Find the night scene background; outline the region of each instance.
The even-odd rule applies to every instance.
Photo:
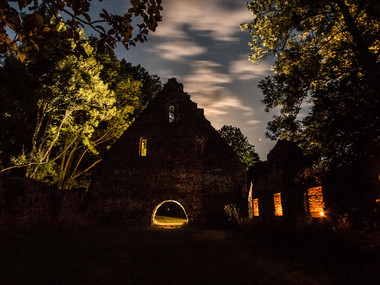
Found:
[[[202,0],[79,0],[10,0],[0,2],[0,284],[377,284],[380,277],[380,5],[377,0]]]

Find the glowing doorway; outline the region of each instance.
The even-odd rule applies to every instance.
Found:
[[[176,228],[181,227],[188,224],[188,218],[185,210],[183,206],[178,202],[174,200],[166,200],[157,205],[154,210],[152,216],[151,222],[152,226],[160,227],[165,228]]]

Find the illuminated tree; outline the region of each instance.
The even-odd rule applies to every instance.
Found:
[[[224,125],[218,132],[221,136],[226,141],[228,145],[232,147],[240,159],[240,161],[244,163],[247,167],[251,166],[259,160],[259,155],[255,151],[254,146],[249,143],[247,137],[243,135],[240,129],[236,127]]]
[[[61,14],[67,27],[66,33],[59,35],[65,39],[70,39],[76,42],[80,37],[78,28],[90,27],[98,36],[97,45],[99,51],[107,50],[112,53],[115,47],[117,42],[121,42],[126,48],[133,46],[138,42],[143,42],[147,40],[146,36],[150,31],[154,32],[159,21],[161,21],[161,0],[130,0],[130,8],[122,15],[114,15],[103,9],[96,19],[92,19],[89,14],[90,10],[94,8],[92,5],[95,1],[87,0],[43,0],[44,5],[54,14]],[[25,58],[25,52],[37,51],[42,50],[41,40],[46,39],[53,39],[57,38],[56,32],[49,27],[39,9],[40,0],[11,0],[0,2],[0,53],[6,53],[16,52],[22,62]],[[86,55],[79,44],[74,50],[77,54]],[[133,29],[138,29],[138,33],[133,33]],[[22,43],[23,48],[18,47],[18,43]]]
[[[344,165],[368,155],[373,147],[379,142],[380,133],[380,92],[379,80],[380,76],[380,4],[373,0],[328,0],[317,1],[305,0],[255,0],[246,5],[255,17],[251,22],[242,24],[242,28],[248,30],[252,36],[250,44],[253,51],[249,58],[254,62],[273,55],[276,60],[274,66],[275,75],[264,79],[259,85],[264,95],[263,101],[267,111],[279,107],[280,111],[268,125],[268,136],[272,138],[286,139],[298,142],[308,154],[315,155],[316,160],[329,167]]]
[[[0,109],[0,125],[5,134],[13,134],[15,125],[17,132],[9,143],[0,143],[0,150],[4,152],[11,150],[12,157],[11,162],[13,166],[4,168],[25,168],[27,177],[54,184],[60,189],[69,189],[73,187],[86,187],[93,167],[101,160],[103,152],[108,149],[127,128],[146,104],[144,97],[141,92],[143,83],[133,78],[133,74],[129,74],[120,72],[121,62],[108,54],[104,56],[111,64],[105,69],[83,32],[81,32],[81,48],[86,52],[86,56],[75,56],[70,53],[63,57],[60,53],[53,49],[48,61],[44,58],[31,61],[27,57],[24,63],[15,60],[7,55],[0,70],[1,83],[4,88],[0,90],[0,96],[3,103]],[[8,78],[25,84],[9,86]],[[26,130],[22,130],[17,126],[21,122],[28,122],[23,126]],[[64,29],[65,25],[61,22],[55,28]],[[14,75],[8,73],[18,70]],[[9,164],[9,159],[2,159]]]

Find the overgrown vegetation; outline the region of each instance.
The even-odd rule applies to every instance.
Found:
[[[2,130],[0,143],[2,170],[19,168],[24,169],[25,176],[54,185],[59,189],[68,189],[88,186],[92,168],[102,159],[102,155],[122,134],[146,105],[149,100],[161,87],[159,77],[150,75],[142,66],[133,66],[124,60],[120,61],[108,53],[99,53],[93,45],[94,41],[87,38],[83,31],[79,31],[79,40],[71,42],[71,50],[59,42],[54,42],[47,52],[49,56],[27,56],[23,63],[10,56],[3,56],[0,68],[0,99],[2,103],[0,109],[0,126]],[[61,18],[42,6],[41,12],[49,22],[49,28],[62,38],[68,29]],[[74,56],[74,50],[79,44],[86,55]]]
[[[327,168],[343,166],[370,156],[380,139],[380,101],[380,87],[378,78],[380,77],[380,4],[374,0],[323,0],[319,1],[301,0],[255,0],[246,4],[254,16],[253,21],[242,24],[242,28],[249,31],[252,37],[250,44],[252,51],[250,58],[254,63],[267,57],[274,56],[275,60],[274,69],[275,75],[265,78],[259,85],[264,95],[263,101],[268,111],[278,107],[280,111],[268,125],[268,137],[275,139],[285,139],[297,142],[307,154],[312,155],[317,165]]]

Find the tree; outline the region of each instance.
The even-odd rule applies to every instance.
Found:
[[[146,36],[150,31],[154,32],[159,21],[161,21],[161,0],[130,0],[131,6],[124,15],[115,15],[108,12],[103,8],[97,19],[91,19],[89,13],[94,1],[88,0],[43,0],[42,2],[55,14],[62,14],[65,23],[68,28],[64,34],[60,34],[60,36],[70,40],[78,41],[80,37],[78,28],[89,27],[98,35],[97,45],[99,51],[107,50],[112,53],[115,47],[117,42],[121,42],[126,48],[133,46],[138,42],[143,42],[147,40]],[[15,52],[22,62],[25,58],[25,52],[38,51],[42,49],[41,40],[46,39],[54,39],[58,36],[55,31],[50,29],[39,10],[40,0],[10,0],[0,2],[0,53],[10,53]],[[77,54],[86,55],[79,44],[74,50]],[[135,35],[133,32],[134,28],[138,28],[138,32]],[[22,42],[22,49],[17,45]],[[133,24],[133,20],[137,21]]]
[[[251,22],[242,24],[242,28],[248,30],[252,36],[250,44],[253,52],[250,56],[251,61],[256,62],[273,55],[276,60],[274,66],[275,75],[262,80],[259,85],[264,95],[263,101],[267,111],[280,106],[280,112],[268,125],[268,136],[272,138],[288,139],[299,143],[308,154],[314,155],[315,159],[327,167],[341,166],[369,155],[372,148],[379,143],[380,122],[379,118],[380,110],[379,96],[380,60],[380,4],[373,0],[328,0],[317,1],[305,0],[256,0],[246,5],[255,17]],[[309,113],[303,117],[307,109]]]
[[[29,61],[29,55],[23,63],[9,56],[5,57],[0,73],[2,87],[0,94],[2,101],[0,117],[0,123],[3,133],[12,135],[10,144],[5,142],[0,144],[0,150],[4,153],[10,150],[12,167],[20,167],[25,168],[27,177],[54,184],[60,189],[69,189],[73,187],[87,187],[91,170],[97,163],[101,161],[103,152],[109,148],[128,127],[134,119],[136,115],[146,104],[141,92],[143,83],[134,79],[132,74],[120,73],[121,62],[107,52],[104,56],[110,64],[106,69],[88,40],[82,30],[80,43],[87,56],[75,56],[69,52],[65,57],[55,49],[49,51],[51,55],[48,61],[44,58],[38,57],[33,61]],[[52,27],[58,30],[65,29],[65,25],[60,22]],[[27,132],[17,129],[21,122],[28,122],[21,127],[27,127]],[[3,161],[9,165],[10,157],[3,157]],[[16,83],[9,86],[12,81]]]
[[[240,161],[248,167],[252,166],[255,162],[259,161],[259,155],[255,151],[254,146],[249,143],[247,137],[243,135],[240,129],[236,127],[224,125],[218,132],[221,136],[226,141],[228,145],[232,147],[240,159]]]

